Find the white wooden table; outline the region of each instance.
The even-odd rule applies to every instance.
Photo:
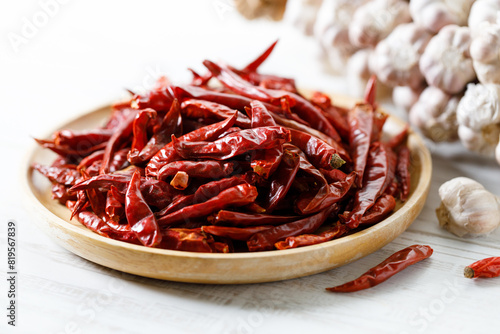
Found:
[[[221,59],[240,67],[279,36],[280,42],[274,54],[262,69],[295,77],[301,86],[349,94],[344,78],[327,75],[317,60],[318,48],[313,41],[302,36],[287,25],[261,21],[249,23],[242,20],[226,0],[173,2],[166,4],[154,1],[100,1],[70,2],[53,7],[44,24],[41,5],[35,0],[3,3],[0,8],[0,94],[2,116],[1,140],[0,279],[1,333],[144,333],[151,332],[186,333],[293,333],[334,331],[356,333],[393,333],[498,332],[500,279],[469,280],[462,277],[463,267],[479,259],[500,254],[500,231],[481,239],[460,239],[439,228],[434,211],[440,202],[436,191],[441,183],[456,176],[468,176],[481,182],[490,190],[500,195],[500,168],[492,161],[467,153],[457,145],[429,145],[433,153],[434,173],[430,194],[423,212],[408,230],[384,248],[349,265],[313,276],[281,282],[251,285],[229,286],[185,284],[154,280],[121,273],[86,261],[62,249],[34,226],[35,217],[29,216],[19,184],[25,170],[22,160],[34,137],[43,137],[55,125],[97,106],[124,96],[123,88],[150,87],[155,77],[166,73],[175,83],[189,80],[188,66],[202,70],[201,62],[204,58]],[[430,244],[435,252],[430,259],[411,267],[378,287],[354,294],[328,294],[323,288],[353,279],[394,252],[414,243]],[[9,220],[16,221],[18,246],[17,327],[7,326],[7,282],[6,225]],[[37,23],[36,30],[19,45],[16,53],[10,41],[13,33],[22,36],[25,22]]]

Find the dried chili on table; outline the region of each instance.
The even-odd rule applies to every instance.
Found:
[[[310,99],[297,91],[294,79],[258,72],[260,65],[268,58],[276,42],[245,67],[239,69],[205,60],[208,71],[201,75],[192,70],[193,79],[190,85],[175,86],[162,76],[150,91],[133,95],[132,99],[112,105],[110,118],[104,126],[88,130],[60,130],[54,133],[51,140],[36,139],[40,145],[54,151],[58,156],[49,167],[33,163],[33,168],[50,180],[53,198],[70,208],[74,217],[91,230],[105,237],[150,247],[188,251],[220,253],[239,251],[257,251],[294,248],[326,242],[380,222],[396,207],[396,200],[406,200],[410,191],[409,150],[406,146],[407,129],[385,142],[381,142],[381,133],[388,115],[376,110],[373,79],[369,85],[365,103],[348,109],[335,105],[327,95],[316,91]]]
[[[500,276],[500,257],[489,257],[491,258],[486,258],[475,262],[464,269],[464,276],[467,278],[479,278],[477,277],[486,278],[491,278]]]
[[[413,245],[397,252],[389,257],[381,263],[372,268],[356,279],[338,286],[325,289],[332,292],[354,292],[370,288],[379,284],[385,281],[394,275],[410,266],[431,256],[434,250],[430,247],[425,245]]]

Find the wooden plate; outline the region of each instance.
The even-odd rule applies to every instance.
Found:
[[[235,284],[277,281],[310,275],[326,271],[354,261],[371,253],[386,245],[407,229],[423,208],[429,190],[431,178],[431,157],[422,140],[417,134],[411,132],[408,142],[411,151],[412,167],[412,185],[411,194],[407,202],[396,207],[396,211],[383,221],[358,233],[322,244],[289,250],[231,254],[211,254],[155,249],[130,244],[106,238],[92,232],[75,220],[69,221],[69,210],[51,198],[50,182],[30,168],[33,162],[50,164],[55,157],[51,151],[43,149],[35,145],[26,162],[26,176],[24,183],[27,195],[32,203],[33,218],[37,225],[66,249],[86,259],[104,266],[129,273],[149,277],[174,281],[219,284]],[[109,106],[88,113],[58,128],[85,129],[100,125],[109,115]],[[348,107],[353,105],[356,100],[344,97],[335,97],[334,102]],[[393,127],[403,128],[403,122],[391,117],[388,122]]]

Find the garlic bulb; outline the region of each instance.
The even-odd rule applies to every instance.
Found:
[[[491,156],[494,152],[497,146],[499,141],[500,131],[500,126],[497,124],[491,124],[488,126],[486,126],[479,130],[474,130],[463,125],[459,125],[458,131],[458,135],[464,147],[471,151],[474,151],[482,154]]]
[[[500,203],[498,198],[493,194],[487,191],[480,183],[465,177],[458,177],[443,184],[439,189],[439,195],[442,201],[440,206],[436,211],[440,225],[449,231],[461,237],[468,235],[477,236],[487,234],[496,229],[500,224]]]
[[[414,104],[418,101],[419,97],[423,90],[425,86],[423,85],[415,90],[410,87],[404,86],[398,86],[393,89],[392,98],[394,103],[397,107],[401,108],[407,112],[409,112]]]
[[[358,47],[374,47],[380,41],[389,35],[394,28],[400,24],[411,22],[407,1],[400,0],[373,0],[358,8],[355,13],[349,26],[349,37],[352,44]]]
[[[457,120],[460,125],[466,126],[474,130],[479,130],[486,126],[500,122],[500,85],[490,84],[469,84],[466,91],[457,108]]]
[[[473,30],[470,48],[470,55],[472,59],[474,69],[480,82],[484,84],[489,83],[493,83],[500,84],[500,7],[497,13],[498,13],[498,21],[494,23],[486,22],[486,21],[478,25],[477,29]]]
[[[285,19],[289,21],[297,28],[302,32],[307,35],[313,35],[313,29],[322,0],[298,0],[294,1],[288,2],[285,16]]]
[[[377,45],[371,64],[372,69],[380,81],[391,87],[400,86],[409,86],[413,88],[417,88],[421,86],[424,79],[419,69],[419,60],[432,35],[423,28],[418,26],[413,23],[398,25],[391,34]]]
[[[459,95],[450,95],[433,86],[428,86],[421,94],[418,100],[413,106],[410,111],[409,118],[411,124],[419,128],[425,136],[435,142],[453,141],[457,139],[458,124],[456,118],[456,111],[460,97]]]
[[[469,53],[469,49],[471,41],[470,30],[466,27],[460,27],[456,25],[449,25],[441,29],[438,34],[431,39],[420,59],[420,70],[425,77],[428,84],[439,88],[451,94],[455,94],[462,91],[467,83],[475,79],[475,73]]]
[[[497,14],[500,10],[500,0],[478,0],[473,3],[469,13],[468,22],[468,26],[473,30],[478,27],[481,23],[486,22],[492,23],[496,22],[497,18]]]
[[[318,40],[331,67],[336,72],[341,73],[345,71],[346,64],[350,56],[358,49],[352,45],[349,39],[349,24],[356,9],[368,0],[323,0],[314,25],[314,35]]]
[[[414,0],[410,2],[409,9],[414,22],[420,26],[424,27],[430,31],[436,33],[445,26],[451,24],[462,26],[466,25],[468,17],[471,7],[475,0]]]

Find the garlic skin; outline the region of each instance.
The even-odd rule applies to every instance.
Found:
[[[460,99],[460,95],[450,95],[433,86],[429,86],[423,90],[418,100],[411,109],[409,115],[410,123],[414,126],[419,128],[425,136],[435,142],[448,142],[455,141],[458,137],[458,124],[456,118],[456,110]]]
[[[285,15],[285,19],[291,22],[293,26],[294,26],[306,35],[312,35],[314,26],[317,16],[319,10],[321,6],[323,0],[296,0],[288,3]]]
[[[402,0],[373,0],[358,8],[355,13],[349,26],[349,37],[352,44],[358,47],[374,47],[383,39],[389,35],[394,28],[400,24],[411,22],[408,3]]]
[[[478,0],[473,3],[469,13],[468,22],[468,26],[474,31],[480,24],[484,22],[495,23],[497,19],[497,14],[500,10],[500,0]]]
[[[482,84],[491,83],[500,84],[500,9],[498,9],[498,19],[496,23],[484,22],[478,24],[476,29],[473,30],[470,48],[470,55],[473,62],[473,66],[479,80]]]
[[[432,36],[429,32],[413,23],[398,25],[389,36],[377,45],[373,58],[370,63],[372,70],[377,76],[379,80],[390,87],[401,86],[408,86],[415,88],[422,86],[424,78],[420,71],[419,66],[420,58]]]
[[[457,120],[460,125],[463,125],[477,131],[486,126],[500,122],[500,85],[490,84],[469,84],[466,91],[457,108]]]
[[[403,86],[398,86],[393,89],[392,98],[394,103],[397,107],[401,108],[407,112],[409,112],[413,106],[418,100],[420,95],[425,87],[423,84],[422,86],[416,89],[412,89],[411,87]]]
[[[324,0],[318,12],[316,21],[314,25],[314,37],[318,40],[331,67],[336,73],[344,73],[348,58],[358,49],[352,45],[349,39],[349,26],[353,15],[357,8],[369,0]]]
[[[471,41],[470,30],[466,27],[460,27],[456,25],[449,25],[441,29],[438,34],[431,39],[420,59],[420,69],[426,80],[429,85],[435,86],[451,94],[455,94],[462,91],[467,83],[475,79],[476,76],[469,53],[469,49]]]
[[[480,236],[490,233],[500,225],[500,206],[499,199],[493,194],[487,191],[480,183],[465,177],[458,177],[447,182],[441,185],[439,189],[439,195],[442,201],[440,206],[436,211],[440,226],[442,226],[450,232],[460,237],[469,236]]]
[[[463,125],[459,125],[458,131],[458,135],[464,147],[471,151],[474,151],[484,155],[492,156],[499,142],[500,130],[500,126],[496,124],[491,124],[491,125],[484,127],[480,130],[474,130]]]
[[[416,24],[425,28],[434,33],[438,32],[445,26],[451,24],[462,26],[466,25],[471,7],[475,0],[415,0],[410,1],[409,8],[411,16]]]

